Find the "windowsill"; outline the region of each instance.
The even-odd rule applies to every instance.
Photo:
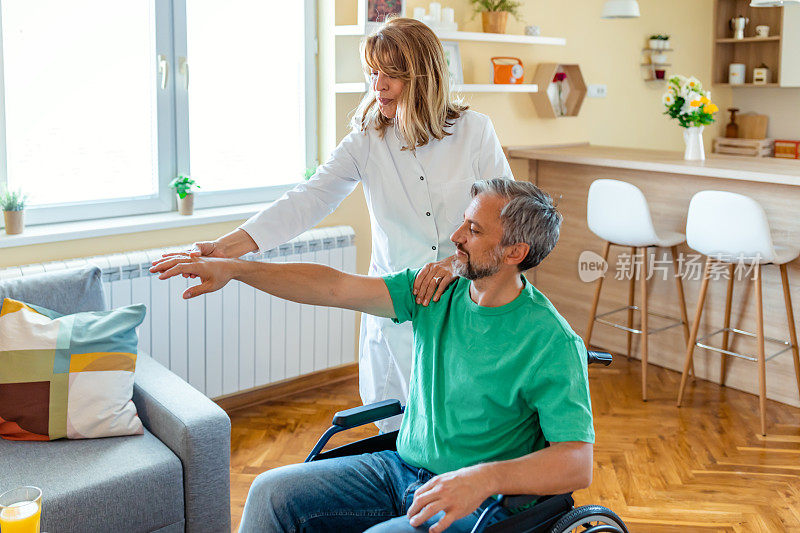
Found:
[[[193,216],[183,216],[174,211],[165,213],[161,213],[52,224],[46,224],[26,227],[23,233],[18,235],[7,235],[0,229],[0,249],[37,244],[142,232],[200,225],[246,219],[263,209],[268,203],[261,203],[194,210]]]

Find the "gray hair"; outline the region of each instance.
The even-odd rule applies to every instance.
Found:
[[[496,178],[477,181],[472,185],[471,194],[473,198],[481,193],[493,194],[508,199],[508,203],[501,210],[500,217],[503,228],[502,246],[508,246],[525,242],[529,247],[528,255],[518,264],[519,271],[525,271],[540,264],[552,250],[558,241],[562,216],[557,210],[552,198],[546,193],[530,182],[518,181]]]

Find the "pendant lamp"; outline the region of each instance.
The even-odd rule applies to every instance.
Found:
[[[601,18],[605,19],[626,18],[638,18],[640,14],[639,6],[637,0],[606,0],[602,11]]]

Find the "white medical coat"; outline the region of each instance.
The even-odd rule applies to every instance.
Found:
[[[348,134],[310,180],[297,186],[241,226],[263,250],[271,249],[291,239],[317,224],[328,215],[361,183],[370,215],[372,234],[372,252],[369,274],[380,276],[408,268],[416,269],[427,263],[443,259],[456,253],[450,236],[463,219],[463,214],[470,200],[470,187],[475,180],[500,177],[514,179],[490,119],[485,115],[468,110],[446,130],[453,134],[411,151],[402,149],[403,143],[394,126],[387,128],[382,139],[375,129]],[[362,314],[359,359],[360,393],[364,404],[394,398],[406,403],[412,356],[412,333],[410,323],[396,325],[389,319]],[[384,432],[399,428],[399,418],[378,425]]]

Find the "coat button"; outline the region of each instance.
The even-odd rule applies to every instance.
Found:
[[[438,248],[436,246],[432,246],[432,250],[436,251],[435,250]]]
[[[420,176],[419,178],[421,181],[424,180],[424,176]]]
[[[426,216],[431,216],[431,213],[430,212],[426,212]]]

